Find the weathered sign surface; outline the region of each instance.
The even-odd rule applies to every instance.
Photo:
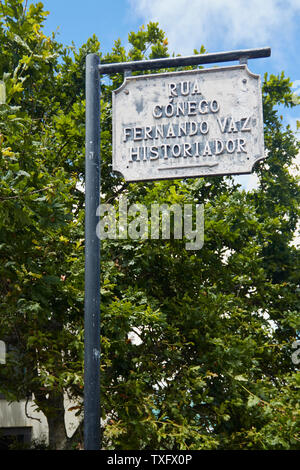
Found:
[[[260,76],[250,72],[246,65],[231,66],[189,71],[127,77],[121,87],[113,92],[113,170],[120,172],[127,181],[154,180],[218,175],[251,173],[254,163],[264,157],[263,118]]]

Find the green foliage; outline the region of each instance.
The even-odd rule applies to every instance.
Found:
[[[266,159],[255,166],[259,188],[245,193],[231,177],[221,177],[129,184],[111,172],[111,91],[122,83],[123,77],[118,74],[103,79],[101,104],[102,202],[118,203],[119,195],[126,195],[129,203],[196,203],[205,205],[205,240],[202,250],[186,251],[185,240],[106,240],[102,241],[101,322],[101,392],[104,448],[112,449],[299,449],[297,426],[299,418],[299,379],[291,359],[292,345],[299,330],[299,253],[293,241],[299,216],[299,187],[291,167],[300,147],[290,128],[284,128],[277,110],[278,105],[291,106],[295,104],[289,79],[282,75],[265,77],[263,87]],[[77,51],[75,47],[65,48],[52,37],[43,35],[44,10],[42,4],[32,5],[25,11],[21,0],[6,0],[0,4],[0,38],[2,49],[0,64],[0,257],[0,337],[10,345],[6,366],[0,368],[0,389],[12,401],[33,393],[36,405],[47,416],[50,432],[50,446],[58,448],[69,446],[67,440],[58,443],[54,430],[63,424],[64,411],[59,400],[65,394],[78,401],[78,416],[83,390],[84,200],[84,167],[85,111],[84,78],[85,57],[88,52],[98,53],[103,63],[169,56],[168,43],[163,32],[155,22],[129,34],[130,49],[127,53],[120,40],[116,41],[111,53],[102,56],[98,39],[94,36]],[[140,341],[132,341],[133,331]]]

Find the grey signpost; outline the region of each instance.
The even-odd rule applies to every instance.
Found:
[[[96,231],[98,220],[96,213],[100,200],[100,90],[99,57],[94,54],[89,54],[86,60],[86,146],[85,169],[85,298],[84,337],[84,448],[90,450],[98,450],[100,445],[100,241],[97,236]]]
[[[100,241],[97,236],[96,229],[99,222],[100,186],[100,79],[102,74],[124,73],[125,81],[121,87],[113,93],[113,170],[120,172],[127,181],[138,181],[232,174],[250,173],[255,162],[264,157],[263,144],[263,123],[260,84],[260,77],[248,71],[247,59],[269,57],[271,53],[270,47],[199,55],[187,57],[165,58],[124,63],[100,64],[99,56],[90,53],[86,59],[86,139],[85,172],[85,247],[84,384],[84,450],[97,450],[101,449],[100,426]],[[132,71],[152,70],[228,62],[238,60],[240,65],[205,69],[130,77]]]

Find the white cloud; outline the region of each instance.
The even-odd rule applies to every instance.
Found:
[[[199,49],[202,43],[211,52],[218,50],[229,50],[239,47],[247,48],[268,46],[272,43],[280,44],[290,42],[298,27],[299,18],[295,18],[300,12],[300,0],[212,0],[130,0],[132,10],[143,22],[158,21],[160,26],[166,33],[170,46],[170,52],[185,54],[191,54],[194,48]]]

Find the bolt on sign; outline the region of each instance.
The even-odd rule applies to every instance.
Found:
[[[121,87],[113,92],[113,170],[120,172],[127,181],[139,181],[220,175],[251,173],[254,163],[265,157],[264,150],[262,100],[260,76],[250,72],[246,64],[198,70],[127,77]]]

